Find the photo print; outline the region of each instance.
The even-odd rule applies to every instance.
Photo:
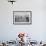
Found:
[[[13,24],[18,25],[22,25],[25,24],[23,25],[32,24],[32,11],[13,11]]]

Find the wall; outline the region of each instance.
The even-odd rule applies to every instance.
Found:
[[[44,5],[42,0],[17,0],[16,4],[15,2],[13,6],[10,2],[7,2],[7,0],[0,0],[0,40],[12,40],[10,39],[14,40],[15,40],[15,39],[17,36],[18,32],[25,32],[31,34],[31,38],[38,41],[42,40],[46,40],[46,38],[44,38],[46,34],[45,31],[46,33],[45,29],[46,30],[45,26],[46,28],[46,21],[45,23],[46,15],[45,17],[46,14],[43,13],[45,13],[44,8],[42,8],[45,4]],[[26,11],[27,10],[32,11],[32,25],[13,25],[13,13],[12,15],[13,11]]]

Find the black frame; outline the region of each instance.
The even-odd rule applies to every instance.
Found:
[[[13,24],[16,25],[30,25],[31,24],[32,26],[32,11],[13,11]],[[14,20],[14,15],[15,17],[14,13],[17,12],[29,12],[30,14],[30,23],[16,23]]]

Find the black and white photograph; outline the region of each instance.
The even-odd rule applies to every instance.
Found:
[[[13,24],[16,24],[14,25],[19,24],[32,24],[32,11],[13,11]]]

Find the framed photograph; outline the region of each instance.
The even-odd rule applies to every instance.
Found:
[[[13,11],[13,24],[18,25],[22,25],[25,24],[23,25],[32,24],[32,11]]]

